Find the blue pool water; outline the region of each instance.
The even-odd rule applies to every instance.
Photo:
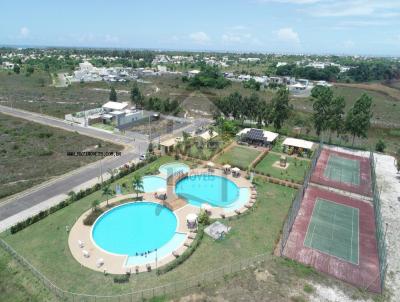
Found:
[[[143,178],[142,176],[143,186],[144,192],[148,193],[149,192],[156,192],[161,188],[166,188],[166,179],[159,176],[144,176]]]
[[[201,206],[202,203],[207,203],[213,206],[227,208],[231,206],[240,199],[240,191],[236,184],[224,177],[213,175],[202,174],[198,175],[193,175],[180,180],[177,184],[175,190],[176,194],[186,199],[191,204],[197,206]],[[246,202],[247,200],[247,195],[246,196]]]
[[[166,207],[150,202],[137,202],[135,203],[129,203],[113,208],[98,218],[92,230],[92,238],[99,247],[108,252],[116,254],[135,256],[145,252],[152,251],[159,249],[170,242],[174,237],[176,233],[177,223],[176,215]],[[163,257],[162,253],[168,251],[160,251],[159,257]]]
[[[173,162],[165,164],[161,166],[160,165],[159,172],[161,173],[168,176],[178,172],[182,172],[185,173],[189,171],[190,170],[189,166],[188,166],[185,164],[177,162]]]

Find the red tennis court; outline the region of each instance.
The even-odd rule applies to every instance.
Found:
[[[311,178],[311,182],[342,190],[367,196],[372,196],[371,179],[371,169],[369,159],[368,157],[359,156],[324,148],[321,152],[316,166]]]
[[[304,196],[301,207],[295,221],[284,250],[284,256],[313,267],[318,271],[331,275],[339,279],[350,283],[358,287],[367,289],[374,292],[381,292],[378,255],[375,228],[374,213],[373,206],[367,202],[351,198],[310,185],[307,189]],[[329,253],[318,250],[304,245],[309,226],[313,216],[314,207],[318,200],[322,200],[349,207],[356,209],[359,215],[358,228],[354,228],[358,233],[358,265]],[[325,241],[332,240],[331,245],[340,244],[332,234],[332,239],[324,238]],[[314,241],[319,239],[315,236]]]

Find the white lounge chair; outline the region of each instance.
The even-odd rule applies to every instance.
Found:
[[[104,259],[103,258],[99,258],[96,263],[96,266],[99,268],[104,265]]]
[[[87,250],[83,250],[82,252],[84,257],[87,258],[91,257],[90,256],[90,254]]]
[[[78,246],[81,248],[85,247],[84,246],[84,241],[78,240]]]

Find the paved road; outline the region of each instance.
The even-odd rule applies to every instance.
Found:
[[[84,127],[80,125],[71,123],[61,119],[49,116],[31,112],[6,106],[0,105],[0,113],[2,113],[10,115],[28,120],[38,123],[46,125],[63,129],[68,131],[77,132],[80,134],[108,141],[115,143],[124,145],[129,146],[133,146],[136,140],[134,138],[128,137],[118,134],[111,133],[90,127]]]
[[[125,137],[118,134],[111,134],[100,130],[88,128],[77,125],[71,126],[68,122],[55,118],[25,111],[0,105],[0,112],[32,121],[70,131],[77,131],[78,133],[124,145],[127,147],[121,152],[121,156],[106,158],[102,160],[102,169],[100,161],[80,168],[64,175],[52,181],[47,182],[9,198],[5,202],[0,204],[0,221],[10,217],[39,204],[44,201],[69,192],[74,188],[99,177],[101,168],[104,174],[110,169],[114,169],[119,167],[130,161],[136,161],[141,153],[147,150],[148,144],[147,140]]]

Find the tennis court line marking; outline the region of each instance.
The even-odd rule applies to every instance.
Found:
[[[360,160],[356,159],[349,158],[342,156],[334,154],[328,154],[328,160],[327,158],[325,169],[323,170],[322,177],[330,181],[342,183],[350,186],[357,187],[361,186],[361,168],[360,164],[361,164]],[[344,169],[341,169],[335,166],[335,164],[329,163],[335,161],[333,158],[331,162],[331,157],[345,160],[350,162],[351,174],[351,181],[349,182],[342,181],[344,173]],[[334,175],[339,175],[339,180],[334,179]],[[357,171],[352,171],[356,168]],[[325,172],[327,172],[326,174],[325,176]]]
[[[357,262],[349,261],[334,255],[328,253],[317,248],[312,247],[312,241],[311,239],[310,246],[306,245],[305,243],[313,215],[314,215],[314,211],[316,207],[315,204],[316,204],[318,200],[329,202],[346,207],[347,207],[358,212],[358,216],[359,214],[359,209],[351,206],[326,199],[317,197],[315,202],[314,205],[312,213],[310,217],[309,221],[303,242],[303,246],[307,247],[308,248],[313,249],[321,253],[345,262],[355,265],[359,265],[360,244],[359,234],[360,236],[360,231],[359,222],[358,225],[358,253]],[[312,237],[313,236],[315,228],[315,225],[312,233]],[[352,221],[352,226],[353,224],[353,219]]]

